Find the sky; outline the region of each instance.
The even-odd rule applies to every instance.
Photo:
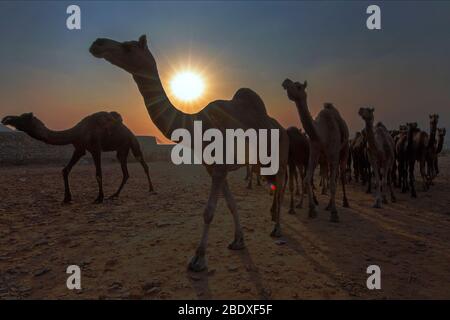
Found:
[[[87,50],[97,37],[106,37],[121,41],[137,39],[142,33],[147,35],[149,47],[156,59],[163,83],[170,96],[169,82],[176,73],[188,69],[198,71],[204,76],[206,84],[205,95],[190,106],[170,98],[178,108],[192,112],[217,99],[230,99],[240,87],[252,88],[261,96],[269,113],[284,126],[302,126],[295,107],[280,85],[285,78],[308,82],[308,104],[313,117],[321,110],[324,102],[333,102],[347,122],[352,134],[364,126],[356,111],[363,106],[375,107],[375,119],[390,128],[397,128],[400,123],[417,121],[421,128],[429,131],[428,113],[440,114],[439,127],[450,127],[450,3],[441,1],[412,2],[406,1],[314,1],[196,1],[88,1],[33,1],[15,2],[0,1],[0,116],[33,112],[51,129],[64,129],[72,126],[86,115],[103,110],[115,110],[121,113],[126,124],[138,135],[154,135],[163,140],[147,113],[143,101],[130,75],[104,61],[92,57]],[[380,5],[382,30],[367,30],[366,25],[366,7],[371,4]],[[75,3],[81,7],[81,30],[67,30],[66,25],[66,7]]]

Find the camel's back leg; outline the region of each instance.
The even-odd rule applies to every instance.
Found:
[[[350,158],[349,151],[348,147],[345,147],[342,151],[340,157],[340,175],[342,187],[343,195],[343,207],[349,208],[348,198],[347,200],[346,189],[347,175],[345,169],[346,171],[346,165],[348,162],[348,158]]]
[[[296,169],[295,165],[293,163],[289,163],[288,168],[289,166],[289,172],[288,179],[289,183],[290,199],[290,208],[288,213],[291,214],[295,214],[294,205],[294,180],[297,180]]]
[[[228,248],[232,250],[239,250],[245,248],[243,234],[240,222],[236,204],[235,200],[229,188],[227,180],[225,180],[223,184],[223,194],[226,201],[228,207],[232,215],[235,229],[234,241],[230,244],[229,244]]]
[[[70,172],[75,164],[79,161],[79,159],[85,155],[85,150],[83,149],[75,149],[69,162],[64,168],[62,172],[63,174],[64,183],[65,189],[65,194],[63,202],[65,203],[69,203],[72,199],[70,189],[69,180],[69,176]]]
[[[220,194],[223,189],[223,185],[226,178],[227,172],[225,167],[216,167],[211,170],[212,183],[207,204],[203,214],[204,222],[203,230],[201,239],[196,251],[195,256],[191,260],[188,267],[190,270],[198,272],[204,270],[207,266],[205,257],[210,224],[212,222],[214,214],[217,204],[218,198]]]
[[[117,198],[122,190],[124,186],[129,178],[129,174],[127,164],[129,149],[125,149],[123,150],[119,150],[117,153],[117,157],[120,163],[122,171],[122,175],[123,174],[121,183],[118,189],[110,198]]]

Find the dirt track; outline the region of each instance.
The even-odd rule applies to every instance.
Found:
[[[74,204],[62,206],[63,184],[59,167],[0,167],[0,298],[136,298],[143,299],[248,298],[252,299],[369,298],[450,298],[450,161],[449,157],[441,159],[441,174],[429,193],[419,192],[419,199],[411,200],[409,195],[397,193],[398,202],[381,209],[372,209],[373,197],[364,193],[362,186],[351,184],[349,188],[350,209],[340,208],[341,224],[329,223],[329,213],[323,209],[327,202],[327,196],[319,196],[320,207],[318,219],[309,220],[305,209],[297,209],[297,215],[287,215],[287,197],[282,215],[285,244],[279,245],[269,235],[272,228],[269,211],[271,199],[263,187],[246,190],[243,178],[245,174],[243,170],[230,174],[229,182],[236,198],[245,234],[247,249],[239,252],[227,250],[227,246],[233,237],[232,220],[224,201],[220,199],[211,229],[208,251],[209,271],[198,274],[186,272],[186,265],[195,248],[201,233],[202,213],[210,183],[201,166],[177,167],[167,163],[150,163],[151,174],[158,194],[149,197],[145,178],[137,164],[130,164],[130,179],[119,200],[108,201],[101,205],[91,204],[97,192],[93,166],[79,165],[72,171],[71,182]],[[75,263],[82,268],[82,291],[74,292],[66,288],[66,267]],[[120,166],[111,164],[104,167],[105,195],[112,194],[120,181]],[[372,264],[380,265],[382,273],[382,290],[369,291],[366,287],[366,267]]]

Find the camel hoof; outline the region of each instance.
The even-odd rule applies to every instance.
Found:
[[[72,204],[72,200],[70,199],[64,199],[61,204],[64,205],[68,205]]]
[[[343,203],[343,207],[345,208],[349,208],[349,206],[350,208],[349,203],[347,199],[344,199]]]
[[[245,246],[243,238],[237,240],[235,240],[231,243],[228,245],[228,249],[233,250],[241,250],[245,248]]]
[[[252,187],[251,186],[247,186],[248,191],[249,190],[252,190]]]
[[[103,203],[103,198],[99,198],[97,199],[92,203],[95,204],[99,204]]]
[[[300,208],[299,209],[303,208],[303,205],[304,204],[300,203],[296,205],[296,208]]]
[[[339,218],[337,211],[333,211],[335,212],[331,212],[330,218],[330,222],[337,223],[340,221]]]
[[[296,214],[295,210],[293,208],[289,208],[291,209],[288,211],[289,214],[294,215]]]
[[[329,203],[324,209],[324,210],[329,211],[330,211],[331,207]]]
[[[275,225],[274,229],[273,230],[270,235],[271,237],[280,238],[282,236],[281,229],[279,225]]]
[[[316,197],[314,196],[313,200],[316,205],[320,204],[319,203]]]
[[[376,201],[373,206],[373,208],[380,208],[378,209],[382,208],[381,202],[380,201]]]
[[[317,217],[317,213],[315,209],[316,208],[310,208],[309,210],[308,217],[312,219]]]
[[[196,255],[191,260],[188,265],[188,270],[195,272],[200,272],[206,269],[207,267],[206,260],[204,256],[200,257]]]
[[[396,197],[391,197],[391,201],[392,203],[396,203],[397,199],[396,201]]]
[[[155,195],[159,194],[155,191],[151,190],[150,192],[149,190],[149,195]]]
[[[383,197],[382,202],[384,204],[388,204],[387,198],[385,197]]]
[[[413,198],[417,198],[417,196],[416,192],[412,192],[414,193],[411,193],[411,197]]]
[[[118,198],[118,195],[116,194],[111,195],[108,199],[109,200],[113,200]]]

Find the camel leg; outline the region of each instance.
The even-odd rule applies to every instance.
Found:
[[[119,197],[121,191],[129,178],[129,174],[127,164],[128,150],[125,152],[118,152],[117,157],[119,159],[121,166],[123,177],[122,176],[122,181],[118,189],[110,198],[111,199]]]
[[[248,163],[246,166],[246,175],[244,180],[247,181],[249,178],[250,166]]]
[[[250,166],[249,165],[248,181],[247,189],[252,189],[252,182],[253,176],[252,167]]]
[[[218,199],[220,193],[223,188],[223,184],[226,178],[227,173],[224,168],[214,170],[212,173],[212,183],[211,187],[208,201],[205,209],[203,214],[204,222],[203,230],[201,239],[194,256],[191,260],[188,266],[189,270],[199,272],[207,268],[206,258],[205,257],[208,237],[210,224],[212,222]]]
[[[312,144],[310,152],[308,166],[305,181],[305,183],[308,195],[309,205],[309,218],[314,218],[318,215],[315,208],[316,204],[315,204],[313,192],[312,188],[312,184],[314,171],[317,165],[319,157],[319,150],[313,150]]]
[[[387,190],[388,180],[390,179],[389,174],[390,174],[387,166],[383,168],[381,179],[382,189],[381,188],[382,196],[382,200],[383,204],[387,204],[388,203],[387,198]],[[387,165],[386,163],[385,165]]]
[[[156,193],[153,186],[149,172],[149,168],[143,157],[144,156],[139,156],[135,158],[140,162],[140,163],[143,168],[147,178],[149,186],[149,193],[152,194],[156,194]]]
[[[341,173],[341,182],[343,193],[343,207],[348,208],[349,208],[349,204],[346,193],[346,177],[345,173],[343,176]],[[345,161],[342,161],[341,164],[341,170],[345,169]]]
[[[392,180],[388,180],[388,184],[390,192],[391,198],[391,202],[395,203],[396,201],[396,197],[395,197],[393,185]]]
[[[409,164],[409,180],[411,192],[411,197],[416,198],[417,198],[417,196],[415,188],[415,177],[414,172],[415,162],[413,159]]]
[[[261,180],[260,182],[261,176],[259,172],[257,174],[256,172],[257,180],[257,186],[261,186]]]
[[[297,178],[296,169],[295,165],[291,164],[289,166],[289,175],[288,179],[289,181],[290,201],[290,208],[288,212],[290,214],[295,214],[294,205],[294,179],[296,180]]]
[[[228,248],[231,250],[240,250],[245,248],[243,234],[240,222],[236,204],[235,200],[229,188],[226,178],[223,184],[223,194],[225,198],[228,207],[232,215],[235,229],[235,233],[233,242],[229,244]]]
[[[280,168],[276,176],[276,188],[274,198],[275,209],[272,213],[272,219],[275,223],[274,230],[270,233],[271,237],[276,237],[278,238],[282,236],[281,231],[280,221],[281,205],[282,205],[285,188],[286,171]]]
[[[380,171],[378,165],[375,161],[372,165],[373,171],[375,176],[376,186],[376,195],[375,202],[373,206],[375,208],[382,208],[382,204],[381,187],[381,182]]]
[[[295,187],[296,187],[295,191],[295,195],[298,196],[300,195],[299,189],[299,185],[298,178],[297,168],[295,167],[294,171],[295,183]],[[299,170],[301,170],[300,168]]]
[[[333,222],[339,222],[339,219],[337,211],[335,202],[336,190],[336,181],[338,165],[338,161],[333,159],[333,160],[329,161],[331,162],[330,171],[330,194],[331,192],[330,199],[330,221]]]
[[[425,160],[423,157],[420,161],[420,172],[422,179],[423,186],[423,190],[426,191],[428,190],[428,181],[427,176],[425,170]]]
[[[64,182],[65,190],[65,194],[64,198],[63,203],[70,203],[72,199],[70,190],[69,181],[69,174],[73,167],[79,160],[81,157],[85,155],[85,150],[77,149],[75,149],[71,158],[68,164],[64,167],[62,171]]]
[[[92,155],[96,169],[96,178],[98,185],[99,191],[98,196],[94,203],[102,203],[104,198],[103,188],[102,183],[102,177],[101,158],[101,152],[99,151],[95,151],[91,153],[93,154]]]
[[[302,208],[303,206],[304,196],[306,191],[305,182],[305,171],[304,167],[300,167],[299,169],[301,181],[302,190],[300,196],[300,201],[297,205],[296,207],[298,208]],[[297,187],[298,189],[298,186]]]

